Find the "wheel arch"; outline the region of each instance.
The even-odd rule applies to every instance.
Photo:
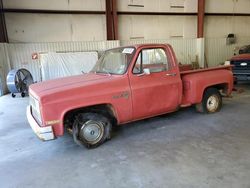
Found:
[[[199,98],[199,102],[201,102],[204,95],[207,89],[208,90],[210,88],[214,88],[218,90],[218,91],[222,91],[222,93],[224,93],[228,95],[229,83],[218,83],[220,84],[215,84],[204,87],[202,92]]]
[[[102,114],[103,115],[110,119],[112,125],[117,125],[118,122],[117,115],[116,111],[112,104],[97,104],[99,105],[94,105],[83,107],[73,109],[69,110],[68,111],[64,113],[63,118],[63,122],[64,128],[70,128],[71,130],[73,123],[74,117],[79,113],[87,113],[89,112]]]

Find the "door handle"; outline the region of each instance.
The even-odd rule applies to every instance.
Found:
[[[178,74],[174,73],[167,73],[166,76],[176,76]]]

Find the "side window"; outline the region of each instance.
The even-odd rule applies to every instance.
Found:
[[[142,73],[143,71],[143,69],[148,68],[152,73],[165,71],[168,70],[168,63],[166,54],[164,50],[160,48],[155,48],[157,49],[146,49],[142,50],[138,56],[136,63],[134,67],[133,72],[135,74]]]

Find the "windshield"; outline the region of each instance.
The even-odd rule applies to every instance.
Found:
[[[118,48],[109,50],[105,52],[97,62],[91,72],[99,73],[112,74],[116,74],[120,75],[125,73],[132,58],[135,50],[136,49],[132,47],[128,47],[124,48],[125,47],[121,48]]]

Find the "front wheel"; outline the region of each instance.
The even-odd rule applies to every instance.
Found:
[[[88,148],[92,148],[96,147],[100,145],[107,140],[111,138],[111,130],[112,126],[110,120],[106,117],[100,114],[94,113],[79,113],[75,118],[75,120],[73,124],[73,135],[74,139],[77,144],[86,146]]]
[[[220,92],[215,88],[208,88],[204,93],[202,100],[202,102],[198,104],[196,104],[196,109],[198,112],[207,113],[214,113],[220,111],[220,110],[222,106],[222,98]]]

